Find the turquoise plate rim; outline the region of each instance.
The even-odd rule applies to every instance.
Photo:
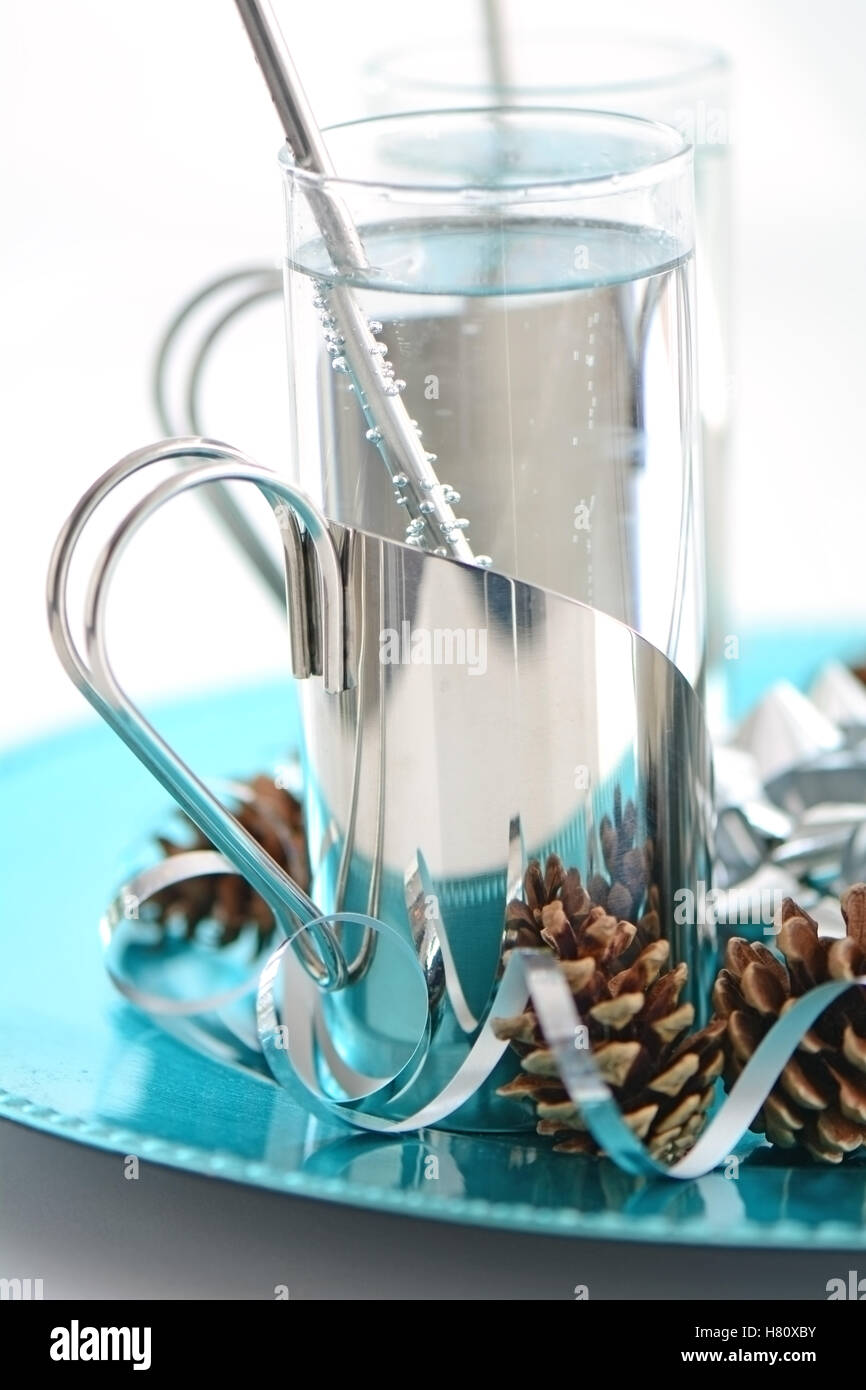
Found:
[[[466,1225],[474,1225],[533,1234],[549,1234],[627,1242],[724,1246],[738,1248],[755,1243],[734,1229],[694,1217],[678,1223],[658,1216],[631,1217],[626,1231],[623,1216],[614,1211],[592,1214],[573,1208],[549,1208],[526,1202],[503,1203],[477,1198],[450,1197],[445,1199],[368,1184],[356,1191],[342,1179],[329,1179],[299,1172],[286,1172],[264,1162],[243,1161],[230,1154],[200,1150],[184,1144],[182,1159],[171,1143],[132,1130],[122,1131],[113,1126],[102,1135],[97,1125],[0,1090],[0,1118],[112,1153],[135,1153],[146,1160],[183,1171],[358,1208]],[[866,1231],[855,1232],[843,1223],[828,1221],[816,1225],[784,1219],[751,1228],[751,1236],[760,1235],[766,1248],[862,1249],[866,1244]],[[491,1139],[463,1135],[483,1145]],[[574,1161],[562,1155],[562,1162]]]

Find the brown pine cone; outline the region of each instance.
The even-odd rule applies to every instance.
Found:
[[[225,874],[192,879],[166,889],[154,896],[157,923],[166,924],[170,919],[182,921],[187,936],[191,936],[202,921],[211,920],[218,924],[221,945],[235,941],[244,927],[255,925],[261,945],[275,927],[273,915],[265,900],[238,874]],[[304,890],[309,888],[310,872],[302,809],[298,801],[266,775],[259,775],[243,785],[251,792],[251,800],[241,802],[236,812],[237,819]],[[191,838],[185,843],[178,843],[165,837],[158,837],[159,848],[169,857],[195,849],[214,848],[194,826]]]
[[[813,986],[831,980],[851,979],[866,972],[866,883],[853,885],[842,898],[842,913],[848,934],[840,938],[820,938],[817,923],[791,899],[784,899],[777,944],[785,963],[764,946],[735,937],[728,941],[724,968],[719,972],[712,999],[717,1014],[727,1019],[725,1083],[729,1089],[777,1017]],[[750,1128],[784,1149],[804,1148],[822,1162],[839,1163],[866,1143],[866,998],[860,988],[852,988],[825,1010],[801,1042]]]
[[[678,1001],[688,973],[685,963],[669,969],[669,942],[658,939],[659,923],[655,910],[639,924],[621,919],[592,904],[576,869],[566,871],[554,855],[547,862],[543,876],[538,861],[531,863],[524,878],[525,903],[511,902],[507,915],[514,945],[548,945],[560,958],[562,968],[604,1079],[614,1092],[628,1124],[656,1158],[672,1163],[690,1148],[703,1127],[717,1077],[723,1072],[725,1020],[715,1020],[697,1034],[687,1034],[694,1020],[694,1006]],[[558,1076],[552,1052],[547,1047],[532,1007],[515,1018],[494,1020],[496,1036],[509,1041],[521,1057],[522,1073],[498,1092],[502,1095],[529,1100],[535,1106],[539,1134],[561,1136],[554,1147],[561,1152],[598,1153],[596,1146]]]

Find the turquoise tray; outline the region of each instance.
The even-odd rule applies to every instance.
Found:
[[[863,1248],[866,1207],[866,1164],[854,1161],[839,1169],[821,1169],[805,1159],[795,1165],[765,1146],[745,1148],[736,1179],[720,1171],[691,1184],[628,1178],[608,1163],[554,1154],[542,1140],[432,1133],[385,1141],[362,1136],[310,1110],[309,1100],[237,1074],[183,1047],[119,999],[104,975],[96,926],[103,908],[166,809],[165,794],[107,729],[95,722],[12,751],[0,761],[3,926],[0,943],[0,1116],[79,1142],[212,1176],[356,1206],[512,1230],[626,1240],[768,1247]],[[274,684],[185,701],[158,712],[158,725],[195,767],[212,776],[241,776],[285,763],[295,730],[291,689]]]

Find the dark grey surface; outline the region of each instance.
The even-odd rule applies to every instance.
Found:
[[[572,1300],[576,1284],[587,1285],[591,1299],[824,1299],[826,1282],[858,1264],[853,1252],[739,1251],[599,1242],[488,1231],[367,1212],[267,1192],[143,1163],[137,1182],[124,1179],[121,1158],[0,1121],[0,1277],[42,1278],[45,1298],[206,1299],[273,1299],[276,1285],[287,1285],[292,1299],[385,1300]]]

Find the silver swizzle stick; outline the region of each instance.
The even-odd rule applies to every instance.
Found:
[[[322,313],[332,341],[336,339],[369,426],[368,438],[376,444],[391,476],[397,502],[406,508],[409,518],[405,535],[410,544],[471,563],[490,564],[488,557],[474,557],[467,535],[468,521],[455,515],[451,503],[458,499],[449,485],[440,483],[432,465],[436,458],[425,449],[400,395],[406,384],[396,378],[349,285],[334,283],[322,287]],[[288,144],[297,164],[326,181],[336,177],[323,137],[313,115],[276,18],[267,0],[234,0],[278,114]],[[369,267],[360,235],[345,204],[324,184],[310,187],[309,200],[337,277],[362,277]]]

